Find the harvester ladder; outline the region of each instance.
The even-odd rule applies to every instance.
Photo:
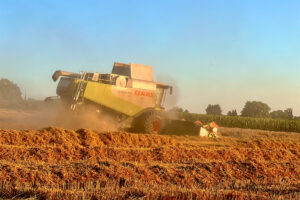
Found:
[[[71,110],[73,110],[73,112],[76,108],[79,98],[80,97],[83,90],[82,89],[84,85],[84,81],[86,76],[86,72],[83,72],[81,76],[80,81],[78,84],[76,88],[76,90],[73,97],[73,103],[71,105]]]

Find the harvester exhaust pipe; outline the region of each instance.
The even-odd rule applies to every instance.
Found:
[[[59,78],[61,76],[69,77],[74,78],[81,78],[81,75],[82,74],[69,72],[58,70],[53,74],[52,78],[55,83]]]

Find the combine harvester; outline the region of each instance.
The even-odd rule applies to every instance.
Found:
[[[57,81],[60,78],[57,88],[57,93],[64,106],[77,113],[85,112],[86,106],[94,108],[95,112],[108,114],[120,123],[120,129],[130,129],[131,131],[143,133],[165,133],[176,134],[175,133],[194,135],[200,135],[202,125],[192,122],[180,120],[172,120],[168,118],[163,106],[168,89],[172,95],[172,86],[153,81],[153,76],[152,67],[144,65],[132,63],[128,64],[120,63],[114,63],[112,73],[100,73],[90,72],[74,73],[57,70],[52,77],[53,81]],[[202,129],[202,132],[206,130]]]

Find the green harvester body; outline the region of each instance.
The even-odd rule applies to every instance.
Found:
[[[166,94],[166,90],[170,89],[170,93],[172,93],[172,87],[158,82],[153,82],[153,76],[152,67],[144,65],[132,63],[128,64],[120,63],[114,63],[112,73],[106,73],[88,72],[74,73],[57,70],[52,77],[55,82],[60,78],[57,88],[57,94],[63,103],[72,110],[75,111],[86,105],[92,105],[97,108],[118,116],[123,120],[130,118],[136,118],[150,112],[158,112],[164,110],[163,104]]]

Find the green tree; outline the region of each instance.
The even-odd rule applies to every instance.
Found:
[[[237,111],[235,109],[231,111],[228,111],[227,115],[230,116],[237,116]]]
[[[232,112],[232,116],[238,116],[237,111],[234,109]]]
[[[209,115],[221,115],[222,113],[222,112],[221,108],[219,104],[214,104],[216,105],[209,104],[206,109],[206,113]]]
[[[262,102],[254,101],[247,101],[241,113],[241,116],[250,117],[269,117],[269,112],[271,109],[268,105]]]
[[[288,118],[289,119],[293,119],[294,118],[293,113],[293,109],[292,108],[288,108],[283,111],[287,114]]]
[[[275,110],[277,111],[272,111],[270,114],[271,118],[280,119],[288,119],[289,117],[287,113],[281,110]]]
[[[22,94],[20,88],[15,84],[11,81],[7,79],[0,79],[0,99],[1,103],[6,102],[11,102],[9,103],[18,102],[22,101]]]
[[[300,120],[300,116],[294,116],[295,121],[296,120]]]

